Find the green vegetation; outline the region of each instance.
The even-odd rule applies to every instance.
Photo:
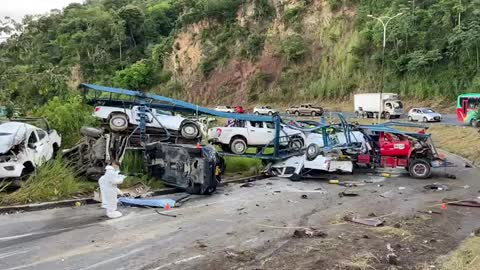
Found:
[[[72,169],[64,162],[58,158],[56,160],[50,161],[45,164],[41,167],[31,176],[25,181],[21,188],[14,192],[0,197],[0,204],[2,205],[23,204],[48,201],[53,201],[71,198],[74,195],[79,195],[85,192],[90,192],[93,190],[93,186],[89,183],[80,181],[76,178]]]
[[[480,237],[476,236],[467,239],[463,241],[459,247],[448,255],[441,259],[441,270],[473,270],[480,269],[480,261],[478,255],[480,252]]]

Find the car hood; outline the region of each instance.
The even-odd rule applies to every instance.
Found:
[[[25,123],[17,122],[9,122],[0,124],[0,154],[4,154],[8,152],[12,148],[17,145],[21,144],[25,139],[29,130],[35,129],[35,127]]]

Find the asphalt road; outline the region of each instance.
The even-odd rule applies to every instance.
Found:
[[[434,179],[417,180],[402,176],[390,178],[361,174],[337,176],[342,180],[379,181],[383,186],[373,183],[357,188],[359,196],[339,198],[337,194],[346,188],[319,181],[292,182],[286,179],[274,178],[255,182],[252,187],[242,187],[238,184],[228,185],[211,196],[194,197],[180,207],[167,212],[178,217],[161,216],[152,209],[120,208],[125,216],[115,220],[108,220],[103,217],[103,211],[96,205],[49,210],[0,216],[0,269],[7,270],[30,269],[83,269],[232,269],[244,265],[243,269],[271,269],[274,262],[270,259],[292,235],[293,229],[299,226],[317,226],[325,228],[336,240],[335,233],[341,227],[332,225],[331,221],[347,211],[367,215],[373,211],[380,215],[408,215],[440,201],[443,197],[468,198],[477,197],[480,184],[478,180],[479,170],[474,168],[465,168],[461,160],[452,158],[460,166],[447,171],[457,175],[457,181],[442,177],[446,171],[438,170]],[[451,235],[460,240],[468,236],[474,226],[478,225],[480,211],[469,208],[467,212],[449,223],[455,223]],[[449,184],[452,190],[447,192],[425,192],[423,185],[434,182]],[[250,259],[231,262],[231,258],[239,257],[239,254],[250,254]],[[292,269],[292,265],[285,264],[276,269]],[[385,197],[377,196],[386,192],[391,195]],[[293,267],[307,269],[312,266]],[[304,193],[309,199],[300,198]],[[385,250],[385,242],[380,245]],[[292,264],[300,263],[293,260]]]

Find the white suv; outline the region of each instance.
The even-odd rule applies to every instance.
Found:
[[[278,111],[274,109],[269,106],[258,106],[260,107],[256,107],[253,109],[253,113],[257,115],[272,115]]]
[[[214,110],[222,112],[232,113],[234,112],[234,108],[233,108],[230,106],[216,106]]]
[[[55,130],[50,130],[46,131],[32,125],[21,122],[8,122],[0,124],[0,180],[5,179],[13,179],[28,175],[45,162],[53,158],[61,146],[61,138]]]
[[[247,150],[248,147],[262,147],[273,142],[275,135],[275,130],[274,123],[270,122],[244,121],[231,121],[231,125],[224,127],[217,127],[209,129],[208,134],[208,139],[210,143],[220,145],[224,151],[230,151],[235,154],[244,154]],[[288,146],[292,149],[297,151],[303,148],[305,139],[305,135],[300,131],[283,126],[280,135],[280,144],[283,146]]]
[[[148,119],[146,119],[146,126],[148,127],[165,129],[176,132],[182,137],[186,139],[195,139],[201,137],[201,133],[199,124],[180,116],[175,116],[161,110],[154,109],[150,109],[146,113]],[[134,125],[140,125],[139,106],[134,106],[130,109],[125,109],[120,107],[96,106],[93,116],[103,119],[109,126],[112,131],[121,132],[127,130],[129,124]]]

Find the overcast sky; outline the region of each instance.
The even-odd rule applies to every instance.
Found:
[[[71,3],[77,2],[78,3],[83,2],[83,0],[0,0],[0,18],[2,19],[6,16],[10,17],[19,22],[25,15],[32,15],[43,14],[53,9],[60,9],[66,6]]]

